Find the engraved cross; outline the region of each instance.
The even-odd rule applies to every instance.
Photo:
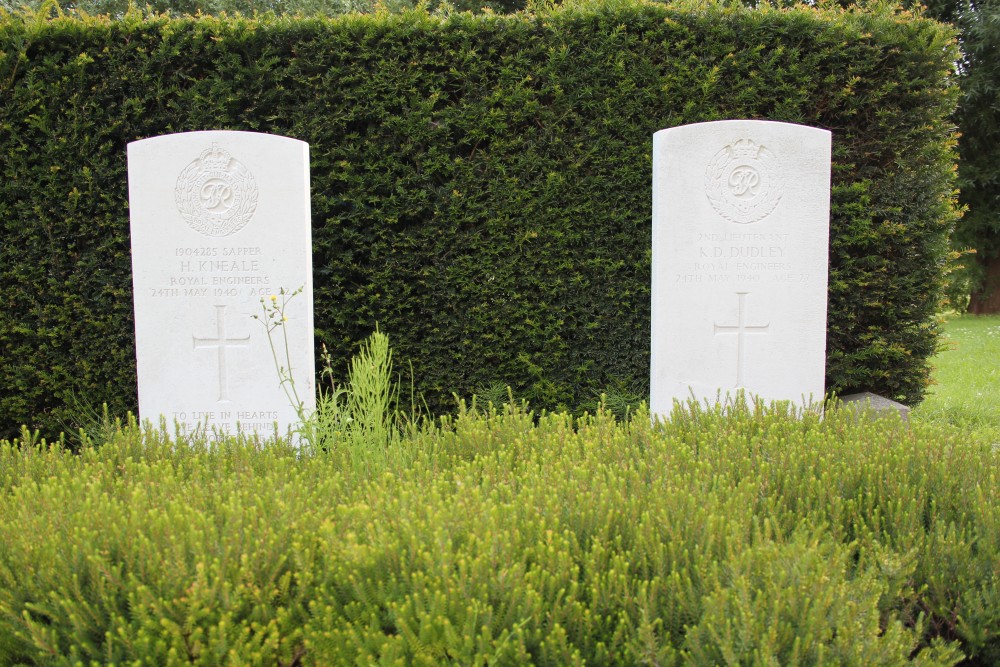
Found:
[[[734,325],[721,325],[714,323],[714,332],[716,336],[722,334],[737,334],[737,371],[736,388],[744,387],[744,335],[751,334],[769,334],[769,322],[762,325],[750,325],[746,323],[746,297],[750,292],[736,292],[739,301],[738,322]]]
[[[217,349],[218,359],[219,385],[219,402],[230,400],[228,394],[228,382],[226,350],[230,348],[249,348],[250,334],[240,338],[227,338],[226,334],[225,315],[226,305],[216,305],[217,331],[215,338],[201,338],[193,336],[194,349],[206,349],[213,348]]]

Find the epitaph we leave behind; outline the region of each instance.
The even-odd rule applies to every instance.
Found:
[[[801,406],[819,402],[824,398],[829,232],[831,135],[825,130],[778,122],[738,120],[695,124],[657,131],[653,144],[653,186],[651,318],[651,413],[669,417],[675,400],[713,403],[743,390],[749,398],[791,401]]]
[[[263,316],[261,298],[272,304],[271,296],[303,290],[288,303],[282,328],[274,331],[280,365],[291,370],[304,409],[310,413],[315,407],[309,159],[308,144],[299,140],[252,132],[208,131],[160,136],[128,144],[128,166],[139,412],[140,418],[157,424],[162,417],[189,433],[199,428],[210,432],[274,434],[275,424],[282,435],[298,423],[298,415],[282,387],[264,324],[253,315]],[[285,357],[283,335],[287,335],[290,359]]]

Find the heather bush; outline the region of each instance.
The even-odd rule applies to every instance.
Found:
[[[405,433],[406,457],[387,457],[381,469],[347,465],[338,456],[245,438],[215,443],[182,442],[126,424],[100,447],[86,442],[79,452],[33,439],[0,445],[0,662],[200,664],[721,664],[957,664],[961,652],[987,665],[1000,647],[996,553],[1000,552],[1000,451],[937,425],[865,418],[850,412],[793,415],[790,408],[739,405],[678,409],[669,423],[653,423],[644,411],[622,422],[605,410],[577,419],[563,413],[531,413],[518,406],[466,409]]]

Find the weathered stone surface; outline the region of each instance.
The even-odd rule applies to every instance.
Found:
[[[904,422],[909,420],[910,407],[877,394],[870,392],[862,392],[839,397],[841,402],[848,408],[859,410],[869,409],[878,414],[883,414],[893,412],[898,413]]]
[[[828,262],[831,135],[828,131],[784,123],[739,120],[695,124],[663,130],[654,134],[651,387],[652,414],[669,415],[675,400],[717,400],[743,389],[750,399],[789,400],[801,405],[821,402],[824,396]]]
[[[288,335],[291,359],[285,359],[283,343],[278,355],[282,366],[290,367],[306,411],[314,408],[314,364],[308,143],[284,137],[248,132],[211,131],[167,135],[131,143],[128,148],[133,281],[140,418],[156,423],[162,418],[188,432],[200,427],[223,432],[248,431],[271,436],[276,425],[282,434],[298,422],[296,412],[282,389],[264,324],[252,316],[262,314],[261,298],[272,304],[270,296],[302,290],[286,307],[287,322],[274,333]]]

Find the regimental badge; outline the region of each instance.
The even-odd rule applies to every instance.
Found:
[[[741,224],[754,223],[764,218],[774,211],[782,196],[783,180],[778,160],[767,148],[749,139],[741,139],[725,147],[716,153],[710,162],[705,174],[706,194],[716,212],[728,220]]]
[[[258,190],[252,174],[247,167],[232,157],[227,151],[214,142],[211,147],[204,151],[182,171],[177,180],[175,191],[175,201],[179,211],[189,226],[200,233],[212,237],[228,236],[242,229],[253,218],[258,202]]]

